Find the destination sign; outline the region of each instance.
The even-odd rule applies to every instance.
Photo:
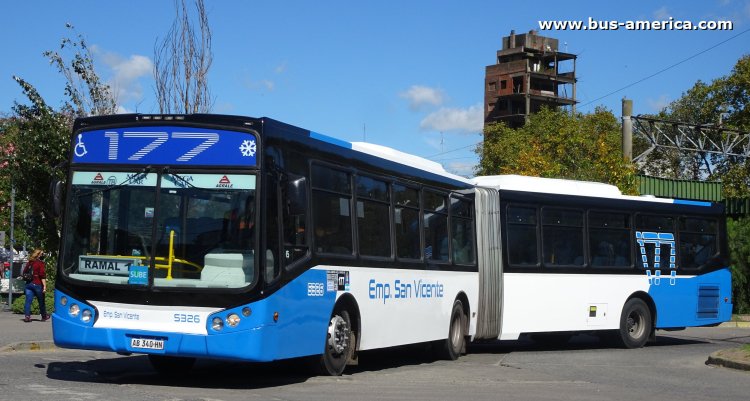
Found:
[[[135,258],[119,257],[104,257],[100,255],[81,255],[79,258],[79,272],[84,273],[93,273],[107,275],[114,275],[129,276],[129,269],[131,265],[136,265],[139,263],[139,259]]]
[[[258,147],[257,138],[250,133],[189,127],[165,126],[147,126],[85,131],[78,133],[72,142],[73,163],[95,163],[130,164],[211,165],[234,166],[257,166],[257,155]]]

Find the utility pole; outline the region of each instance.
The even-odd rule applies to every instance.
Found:
[[[8,310],[12,310],[13,286],[14,277],[13,276],[13,268],[15,251],[14,246],[15,241],[14,234],[14,225],[15,203],[15,188],[11,178],[11,200],[10,223],[10,260],[10,271],[11,273],[8,282],[9,286],[8,291]]]
[[[629,99],[623,98],[622,101],[622,146],[623,158],[629,162],[632,161],[632,128],[633,128],[631,116],[632,117],[633,101]]]

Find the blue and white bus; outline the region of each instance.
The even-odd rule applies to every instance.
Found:
[[[478,289],[474,223],[473,185],[467,180],[446,173],[435,163],[370,144],[351,144],[269,119],[208,115],[174,116],[120,115],[78,119],[73,131],[56,290],[56,313],[53,319],[54,340],[57,346],[148,354],[156,370],[167,371],[186,367],[196,357],[256,361],[265,361],[310,356],[319,360],[323,373],[340,375],[347,363],[356,363],[358,351],[419,342],[436,342],[444,357],[457,358],[474,328]]]
[[[558,343],[579,332],[595,332],[628,348],[640,347],[655,336],[655,329],[672,330],[695,326],[711,326],[730,319],[732,310],[731,275],[727,260],[725,216],[722,205],[698,201],[622,195],[617,187],[599,183],[514,176],[475,177],[478,204],[482,188],[492,188],[500,198],[478,207],[478,216],[483,211],[500,215],[491,225],[500,229],[497,239],[488,241],[503,248],[491,263],[484,263],[480,252],[480,291],[479,318],[474,339],[517,339],[523,334],[542,341]],[[477,223],[489,220],[480,216]]]
[[[348,364],[356,364],[359,351],[417,343],[431,343],[447,360],[459,357],[473,340],[516,339],[525,334],[544,340],[565,338],[574,332],[597,331],[615,336],[625,347],[641,347],[657,329],[717,324],[729,318],[732,305],[721,207],[709,203],[622,196],[615,187],[598,184],[508,176],[467,179],[447,173],[439,164],[373,144],[345,142],[266,118],[208,115],[144,115],[136,114],[77,119],[72,136],[52,332],[57,346],[145,354],[159,372],[172,373],[189,368],[196,357],[260,362],[309,356],[324,374],[340,375]]]

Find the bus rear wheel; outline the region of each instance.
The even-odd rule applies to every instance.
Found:
[[[352,329],[352,321],[349,312],[345,309],[334,311],[329,323],[324,352],[320,360],[320,373],[333,376],[338,376],[342,374],[353,352],[356,341],[355,333]]]
[[[633,298],[626,302],[623,308],[620,324],[619,335],[619,341],[622,346],[630,349],[643,347],[648,340],[653,329],[653,324],[650,310],[644,301],[638,298]]]
[[[466,318],[464,312],[463,305],[460,300],[456,300],[453,305],[451,314],[448,338],[444,341],[440,351],[441,357],[448,360],[456,360],[465,350],[466,345],[465,341],[466,331]]]

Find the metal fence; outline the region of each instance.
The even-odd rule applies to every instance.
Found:
[[[742,216],[750,213],[750,199],[744,198],[726,198],[723,196],[722,183],[714,181],[700,181],[667,179],[641,175],[638,176],[639,190],[640,195],[652,195],[660,197],[718,202],[724,203],[727,216]]]

